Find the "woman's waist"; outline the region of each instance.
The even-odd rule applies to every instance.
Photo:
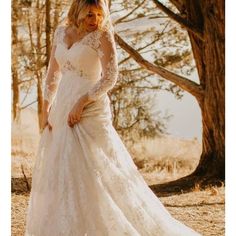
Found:
[[[107,94],[104,94],[95,101],[88,104],[84,107],[82,112],[81,115],[81,119],[85,118],[100,119],[110,119],[112,118],[110,106],[110,100]],[[60,124],[62,122],[66,122],[67,119],[70,111],[71,111],[76,102],[78,101],[79,97],[78,98],[74,98],[67,101],[65,100],[56,99],[52,105],[49,115],[49,119],[52,123],[56,124]]]
[[[100,79],[101,78],[101,74],[100,71],[87,70],[86,71],[82,69],[77,69],[75,70],[63,70],[61,71],[62,77],[62,79],[72,79],[90,81],[96,81]]]

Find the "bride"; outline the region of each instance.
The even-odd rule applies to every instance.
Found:
[[[160,201],[148,186],[139,172],[126,148],[112,125],[112,117],[110,107],[110,101],[107,93],[116,83],[118,71],[116,50],[107,2],[103,0],[78,0],[73,2],[68,13],[67,25],[57,27],[54,36],[49,66],[47,73],[44,94],[44,107],[42,121],[42,132],[32,176],[32,187],[27,211],[25,236],[164,236],[189,236],[200,235],[171,216]]]

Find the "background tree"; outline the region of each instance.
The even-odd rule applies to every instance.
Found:
[[[125,52],[122,48],[118,47],[119,63],[120,72],[118,81],[116,85],[111,91],[111,96],[113,112],[114,116],[113,120],[113,124],[118,132],[122,135],[123,140],[128,140],[134,142],[143,137],[153,138],[161,134],[166,132],[166,126],[171,116],[166,113],[158,111],[155,102],[158,98],[156,96],[159,92],[164,90],[172,93],[177,99],[181,99],[183,95],[182,90],[173,83],[166,81],[155,73],[149,71],[136,63],[129,54]],[[177,31],[177,23],[171,22],[160,10],[159,12],[153,11],[153,5],[146,0],[134,1],[136,2],[118,1],[113,1],[111,8],[111,13],[116,32],[125,37],[131,45],[137,47],[137,51],[143,55],[150,58],[163,67],[173,67],[182,73],[192,74],[193,69],[191,49],[189,46],[187,35],[185,31]],[[149,26],[147,20],[155,22],[160,21],[160,26],[155,28],[152,22]]]
[[[52,35],[56,27],[60,20],[61,16],[62,1],[58,0],[49,1],[33,0],[14,0],[12,4],[12,62],[12,82],[13,100],[12,104],[13,116],[14,121],[18,115],[18,118],[21,110],[33,105],[37,103],[38,120],[40,125],[40,122],[42,110],[43,96],[43,86],[46,70],[50,56]],[[33,97],[32,94],[36,94]]]
[[[199,83],[194,82],[184,77],[170,71],[145,59],[140,53],[128,44],[117,34],[116,39],[119,45],[131,55],[138,64],[172,82],[195,97],[201,109],[202,117],[202,143],[203,149],[199,164],[196,169],[192,174],[177,181],[171,182],[168,186],[176,185],[182,188],[187,188],[192,186],[196,181],[200,181],[202,185],[210,183],[218,183],[225,180],[225,134],[224,113],[225,109],[224,102],[225,91],[224,70],[224,26],[225,22],[224,7],[224,1],[218,0],[214,1],[212,0],[204,1],[192,0],[194,1],[174,0],[169,1],[174,5],[165,6],[157,0],[153,0],[154,4],[168,16],[187,30],[191,44],[199,78]],[[164,185],[158,188],[166,189]]]
[[[19,18],[18,13],[18,0],[13,0],[12,3],[12,48],[12,87],[13,101],[12,105],[13,119],[15,120],[18,118],[19,114],[19,96],[20,98],[18,81],[19,80],[18,75],[18,67],[17,69],[18,63],[18,55],[15,53],[17,45],[18,39],[18,22]]]

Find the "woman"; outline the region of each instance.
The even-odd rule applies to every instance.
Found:
[[[139,236],[177,236],[200,235],[190,228],[171,217],[160,201],[150,189],[138,171],[132,159],[113,126],[109,98],[107,93],[116,83],[118,71],[115,44],[110,21],[107,3],[103,0],[79,0],[73,2],[68,14],[68,26],[58,26],[55,33],[49,66],[46,79],[43,123],[42,121],[43,130],[38,150],[36,162],[33,170],[32,185],[27,215],[26,236]]]

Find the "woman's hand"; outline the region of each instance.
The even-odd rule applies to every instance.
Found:
[[[49,112],[47,111],[43,111],[43,113],[41,122],[41,126],[42,132],[47,125],[48,127],[50,132],[52,130],[52,126],[48,121]]]
[[[49,129],[50,132],[52,129],[52,125],[48,122],[48,118],[50,110],[50,107],[49,109],[47,101],[44,101],[43,110],[41,122],[41,130],[42,132],[47,125]]]
[[[85,106],[90,103],[94,101],[89,101],[87,94],[82,96],[80,98],[73,107],[68,116],[67,122],[70,127],[72,128],[75,124],[79,122],[81,118],[81,115]]]

